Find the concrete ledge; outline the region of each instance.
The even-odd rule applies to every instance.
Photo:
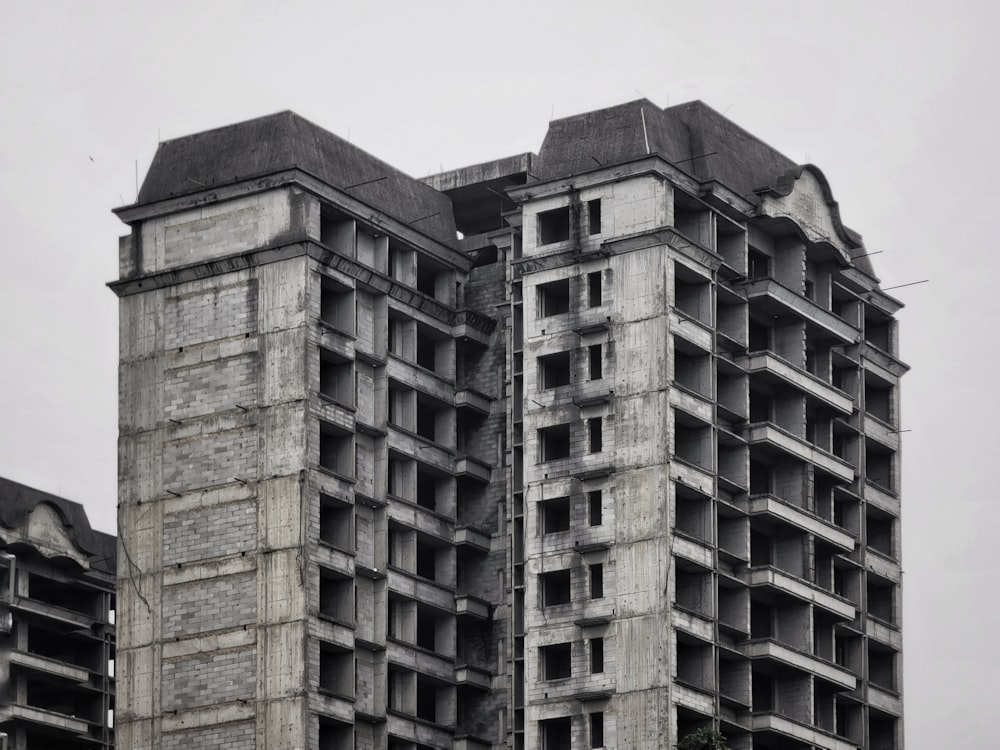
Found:
[[[854,605],[812,584],[772,567],[750,568],[747,578],[750,586],[769,586],[804,601],[811,602],[846,620],[853,621],[856,615],[856,611]]]
[[[89,681],[89,671],[78,666],[18,650],[14,650],[9,653],[9,660],[11,664],[75,682],[85,683]]]
[[[845,393],[805,371],[795,367],[771,353],[766,351],[753,353],[744,358],[741,358],[750,374],[766,373],[821,401],[837,411],[849,415],[853,413],[854,400]]]
[[[740,652],[752,659],[768,659],[817,676],[841,686],[847,690],[854,690],[857,686],[857,679],[854,674],[838,666],[792,648],[773,640],[757,640],[740,645]]]
[[[770,713],[765,714],[756,714],[751,717],[751,728],[756,731],[767,730],[777,733],[823,750],[857,750],[857,746],[850,742],[825,733],[785,717]]]
[[[87,734],[89,729],[88,722],[72,717],[51,711],[18,704],[11,704],[0,709],[0,723],[17,719],[41,725],[48,727],[78,734]]]
[[[751,515],[758,515],[769,516],[795,526],[823,539],[829,543],[847,552],[853,551],[855,546],[855,539],[847,532],[814,516],[810,513],[787,503],[773,496],[751,496],[749,503],[749,511]]]

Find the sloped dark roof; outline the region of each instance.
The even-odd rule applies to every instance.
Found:
[[[77,546],[89,555],[91,564],[95,568],[114,575],[116,571],[116,540],[115,536],[92,529],[83,506],[73,501],[0,477],[0,524],[12,530],[24,526],[31,511],[41,503],[48,503],[57,510],[67,528],[68,535]]]
[[[446,196],[289,110],[279,113],[163,142],[159,146],[140,190],[137,203],[146,204],[295,168],[302,170],[335,187],[349,188],[350,195],[382,212],[407,223],[415,222],[417,230],[445,244],[455,246],[456,236],[451,204]]]
[[[644,98],[623,104],[552,121],[541,147],[535,172],[541,180],[557,179],[577,173],[642,158],[648,153],[659,154],[703,181],[716,180],[743,196],[752,197],[755,189],[774,184],[780,177],[796,167],[795,163],[701,101],[694,101],[664,109]]]

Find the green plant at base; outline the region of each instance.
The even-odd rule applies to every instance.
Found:
[[[711,728],[702,728],[688,734],[675,745],[675,750],[730,750],[725,738],[719,731]]]

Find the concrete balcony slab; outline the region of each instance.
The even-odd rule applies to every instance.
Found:
[[[751,728],[755,731],[770,731],[823,750],[857,750],[857,745],[780,715],[770,713],[754,714],[751,718]]]
[[[489,671],[473,665],[460,665],[455,668],[454,676],[455,682],[459,685],[466,685],[479,688],[485,690],[489,690],[492,685],[492,677]]]
[[[457,615],[470,616],[479,619],[488,620],[490,616],[490,605],[487,601],[471,595],[465,594],[459,594],[454,597],[454,601],[455,611]]]
[[[846,620],[853,621],[857,612],[851,603],[840,598],[831,593],[773,567],[758,567],[750,569],[747,575],[747,583],[751,586],[767,586],[804,601],[810,602]]]
[[[712,423],[714,415],[714,405],[707,397],[698,395],[679,387],[674,387],[670,389],[670,405],[678,407],[707,423]]]
[[[803,296],[783,286],[775,280],[768,278],[749,282],[745,287],[748,299],[772,314],[792,314],[823,330],[843,343],[854,344],[860,339],[860,331],[836,315]]]
[[[489,552],[490,548],[490,536],[487,534],[472,527],[464,526],[455,528],[454,535],[454,545],[466,545],[483,552]]]
[[[749,501],[749,511],[751,515],[767,516],[786,523],[813,534],[845,552],[853,552],[855,545],[855,540],[850,534],[839,527],[822,520],[807,511],[801,509],[791,505],[773,496],[752,496]]]
[[[77,734],[87,734],[90,725],[86,721],[55,712],[20,704],[12,704],[0,708],[0,724],[9,720],[20,720],[44,726],[51,729],[56,729]]]
[[[390,640],[386,646],[387,659],[391,663],[443,681],[449,682],[454,679],[456,668],[454,658],[418,648],[409,644]]]
[[[489,464],[479,459],[472,456],[464,455],[455,458],[454,465],[454,471],[457,476],[462,476],[476,480],[487,484],[490,482],[492,469]]]
[[[751,445],[765,445],[770,448],[784,453],[802,461],[810,463],[844,482],[852,482],[856,473],[851,465],[831,454],[816,447],[810,443],[787,432],[771,423],[753,423],[746,428],[745,436]]]
[[[902,637],[899,630],[887,624],[868,618],[865,623],[865,634],[868,638],[891,647],[897,651],[902,651]]]
[[[740,645],[740,652],[752,659],[767,659],[817,676],[842,687],[847,690],[854,690],[857,686],[857,679],[854,674],[834,664],[827,662],[809,654],[791,648],[774,640],[755,640]]]
[[[455,396],[455,406],[458,408],[465,408],[485,416],[489,416],[492,399],[472,389],[467,388],[456,391]]]
[[[714,694],[707,691],[699,690],[693,687],[675,682],[672,689],[672,698],[674,703],[697,713],[708,716],[713,715],[715,710],[715,701]]]
[[[707,352],[713,351],[713,336],[712,329],[686,316],[680,314],[675,310],[671,310],[669,318],[671,332],[684,338]]]
[[[756,352],[740,359],[751,375],[766,376],[781,381],[825,404],[833,409],[849,416],[854,410],[854,401],[849,395],[809,373],[794,366],[770,352]]]
[[[89,671],[78,666],[18,650],[12,650],[9,655],[9,663],[15,665],[51,676],[79,683],[86,683],[89,679]]]
[[[693,563],[703,568],[711,570],[714,566],[713,552],[711,547],[688,538],[677,535],[674,535],[672,542],[673,555]]]
[[[687,611],[674,608],[671,611],[671,624],[677,630],[686,633],[704,641],[711,642],[714,640],[714,627],[712,621],[708,619]]]
[[[868,696],[868,701],[871,706],[880,710],[898,717],[902,716],[902,700],[900,696],[891,692],[869,683]]]
[[[900,513],[900,500],[897,496],[878,486],[868,482],[864,482],[864,499],[874,506],[894,516],[898,517]]]

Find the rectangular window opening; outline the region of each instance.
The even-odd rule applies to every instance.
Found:
[[[590,565],[590,595],[591,599],[600,599],[604,597],[603,572],[603,564],[599,563]]]
[[[567,458],[570,456],[570,424],[561,424],[538,430],[541,456],[541,461],[549,461]]]
[[[590,345],[588,349],[589,357],[589,380],[597,380],[602,378],[602,344]]]
[[[591,453],[597,453],[603,451],[603,426],[601,417],[597,417],[588,419],[589,433],[589,448]]]
[[[591,673],[597,674],[604,672],[604,647],[603,638],[594,638],[590,640],[591,654]]]
[[[542,680],[552,680],[569,678],[571,674],[572,654],[572,643],[562,643],[541,647],[541,654]]]
[[[592,308],[602,305],[602,272],[593,272],[588,274],[588,306]]]
[[[600,234],[602,229],[601,204],[601,199],[588,200],[588,231],[589,235],[593,235]]]
[[[570,498],[566,496],[541,501],[540,506],[542,525],[542,534],[548,534],[569,531],[571,510]]]
[[[541,574],[542,606],[553,606],[570,603],[571,599],[571,570],[565,570],[553,571]]]
[[[570,235],[570,206],[566,206],[537,214],[539,245],[545,245],[568,240]]]
[[[538,358],[540,377],[540,388],[543,390],[568,385],[571,381],[571,373],[570,352],[566,351]]]
[[[567,313],[570,305],[570,282],[568,278],[539,285],[537,289],[538,302],[538,317],[547,317]]]
[[[591,748],[604,748],[604,717],[603,712],[595,712],[590,714],[590,722]]]
[[[602,523],[602,490],[596,490],[588,492],[589,522],[590,526],[600,526]]]

